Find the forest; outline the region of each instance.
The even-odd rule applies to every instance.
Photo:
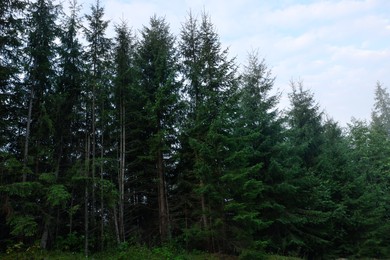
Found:
[[[374,82],[375,99],[370,121],[353,119],[343,128],[323,111],[311,91],[298,81],[292,81],[288,108],[279,108],[280,93],[274,89],[274,77],[265,60],[255,51],[249,52],[246,64],[241,69],[223,46],[209,14],[189,12],[178,35],[173,35],[164,17],[152,15],[149,23],[137,31],[124,22],[115,26],[115,38],[106,36],[109,21],[104,19],[104,8],[98,0],[91,6],[88,14],[80,14],[80,5],[72,0],[68,11],[49,0],[1,0],[0,8],[0,254],[34,247],[65,252],[78,252],[88,256],[110,249],[136,245],[151,248],[168,245],[190,252],[220,253],[247,259],[261,259],[264,253],[312,259],[334,259],[340,257],[365,258],[390,258],[390,96],[383,84]]]

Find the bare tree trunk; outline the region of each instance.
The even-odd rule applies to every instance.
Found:
[[[121,100],[120,115],[120,131],[121,129],[120,138],[120,167],[118,179],[119,191],[119,227],[120,239],[123,243],[125,240],[124,217],[124,187],[125,165],[125,160],[126,142],[125,119],[125,111],[124,107],[123,100]]]
[[[73,226],[73,215],[74,215],[73,211],[74,195],[74,190],[72,190],[71,201],[69,215],[69,234],[73,233],[72,232]]]
[[[92,166],[91,164],[92,170],[92,210],[91,208],[92,213],[92,217],[91,219],[93,228],[95,225],[95,220],[96,206],[95,187],[95,183],[96,159],[95,161],[96,153],[96,106],[96,99],[95,94],[96,96],[96,90],[95,83],[93,84],[92,105]]]
[[[100,240],[101,246],[101,251],[103,251],[104,247],[104,210],[103,191],[103,166],[104,146],[104,136],[102,133],[101,140],[101,145],[100,164],[100,203],[101,213],[100,232],[101,242]]]
[[[49,232],[49,227],[48,220],[45,220],[44,229],[44,231],[41,238],[40,246],[42,249],[46,249],[47,247]]]
[[[208,230],[208,222],[206,214],[206,205],[204,193],[201,193],[201,204],[202,216],[202,220],[203,226],[205,230]],[[202,189],[204,185],[203,180],[200,180],[200,185],[201,189]]]
[[[24,151],[23,166],[24,168],[22,177],[22,181],[25,182],[26,182],[27,178],[27,173],[25,168],[26,168],[28,161],[29,141],[30,135],[30,131],[32,115],[32,107],[33,103],[34,93],[33,87],[31,87],[30,96],[30,98],[28,110],[28,114],[26,130],[25,142]]]
[[[84,226],[85,232],[85,236],[84,253],[86,257],[88,257],[88,253],[89,241],[88,242],[89,236],[89,215],[88,204],[89,200],[88,195],[89,195],[88,191],[88,187],[89,181],[88,182],[89,172],[89,164],[90,144],[90,138],[88,134],[86,134],[85,161],[85,180],[86,178],[85,185],[85,199],[84,197],[85,210],[84,214],[85,220]]]
[[[121,241],[120,238],[119,229],[118,222],[118,218],[117,214],[116,205],[114,205],[113,210],[114,218],[115,232],[118,245]]]
[[[167,198],[165,180],[163,162],[163,156],[161,150],[158,153],[157,163],[158,179],[159,179],[158,184],[158,188],[159,220],[160,234],[161,238],[161,242],[164,242],[168,240],[169,234],[169,224],[168,211]]]

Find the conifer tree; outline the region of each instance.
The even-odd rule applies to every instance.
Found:
[[[128,137],[134,138],[135,137],[128,134],[135,130],[133,128],[137,127],[140,128],[141,126],[136,124],[134,116],[128,116],[136,113],[140,113],[141,107],[133,108],[131,107],[139,97],[133,90],[136,84],[135,74],[135,40],[131,32],[126,23],[124,22],[116,27],[115,64],[115,77],[114,81],[115,87],[115,95],[117,122],[116,126],[119,127],[119,172],[118,177],[119,197],[118,204],[119,208],[118,217],[118,240],[124,242],[125,240],[125,197],[130,196],[125,193],[125,189],[129,187],[126,183],[126,179],[131,178],[128,174],[134,174],[134,171],[128,171],[128,162],[127,162],[129,151],[128,145],[130,142]]]
[[[247,65],[241,79],[238,114],[234,126],[235,143],[234,152],[230,158],[229,172],[222,177],[226,183],[231,196],[225,206],[226,214],[230,216],[227,221],[230,232],[230,242],[234,247],[236,251],[240,252],[242,257],[260,257],[259,253],[263,251],[267,238],[261,235],[272,220],[266,218],[271,204],[269,196],[273,185],[272,176],[270,165],[277,153],[276,145],[281,141],[281,125],[276,107],[279,97],[270,93],[273,87],[274,80],[264,61],[259,60],[257,53],[250,53]]]
[[[304,256],[315,257],[324,253],[325,247],[328,242],[326,234],[326,225],[330,213],[327,208],[327,204],[329,200],[329,192],[326,186],[321,181],[316,168],[321,152],[321,146],[324,142],[323,131],[322,112],[319,111],[319,107],[316,103],[311,92],[307,90],[303,90],[302,84],[293,82],[290,96],[291,107],[287,112],[288,129],[286,133],[286,138],[285,147],[280,158],[281,162],[284,181],[279,187],[279,191],[285,194],[276,199],[284,208],[279,214],[272,228],[278,230],[278,235],[274,236],[274,245],[280,243],[284,251],[298,251],[298,254]]]
[[[58,177],[59,171],[67,171],[64,167],[69,167],[74,160],[72,157],[77,157],[81,155],[83,150],[78,143],[73,140],[72,135],[82,127],[78,121],[81,121],[81,109],[80,105],[81,101],[80,97],[84,87],[83,81],[84,79],[84,66],[82,58],[83,51],[82,46],[77,36],[80,31],[81,26],[78,14],[80,6],[78,6],[77,1],[73,0],[70,7],[70,15],[63,20],[63,29],[60,36],[61,42],[59,48],[59,74],[55,91],[56,117],[54,122],[56,145],[56,157],[57,162],[56,177]],[[72,147],[71,152],[69,147]],[[79,147],[75,149],[78,145]]]
[[[91,181],[91,209],[90,222],[93,230],[95,230],[98,215],[97,204],[97,187],[99,182],[100,190],[100,208],[99,212],[101,224],[100,227],[100,246],[102,243],[102,235],[103,229],[102,224],[104,220],[103,196],[104,170],[103,166],[104,162],[105,148],[105,144],[104,139],[107,134],[105,127],[109,119],[108,113],[111,109],[110,97],[111,87],[111,83],[109,73],[110,71],[111,39],[107,38],[105,34],[109,23],[103,19],[104,13],[104,8],[100,5],[100,1],[97,0],[95,4],[91,6],[91,14],[85,16],[88,24],[84,31],[87,42],[87,47],[85,53],[88,75],[87,73],[88,83],[87,90],[85,94],[86,102],[86,138],[85,143],[89,143],[88,138],[90,138],[90,148],[88,147],[91,165],[89,165]],[[97,177],[97,170],[100,170],[100,181]],[[86,222],[89,220],[86,215]],[[89,176],[89,172],[85,173]],[[86,241],[88,236],[86,233]],[[90,235],[95,235],[94,232]]]
[[[185,202],[183,211],[189,210],[194,215],[186,216],[186,219],[202,220],[198,223],[191,221],[191,225],[186,224],[185,235],[194,246],[199,246],[213,250],[223,250],[227,249],[226,230],[226,223],[223,212],[224,211],[225,191],[220,179],[224,174],[226,164],[225,160],[228,156],[229,143],[232,139],[231,130],[237,99],[237,87],[236,68],[233,60],[228,59],[228,50],[222,50],[221,44],[208,15],[203,13],[199,23],[191,14],[182,29],[180,47],[184,79],[186,83],[184,90],[185,95],[188,99],[188,110],[186,114],[187,120],[183,126],[182,145],[188,150],[182,150],[182,162],[187,165],[182,165],[182,184],[192,182],[192,187],[187,192],[187,202]],[[186,208],[189,203],[193,205],[190,209]],[[198,201],[189,202],[191,197]],[[197,233],[202,236],[192,236]]]
[[[9,149],[15,151],[20,149],[15,139],[20,138],[18,133],[20,128],[20,123],[21,111],[23,114],[23,101],[24,93],[20,93],[20,83],[19,76],[23,69],[21,65],[22,63],[22,38],[24,14],[23,13],[27,5],[26,1],[20,0],[15,1],[2,1],[0,4],[0,112],[0,149],[8,150]]]
[[[58,36],[58,28],[56,23],[58,15],[58,6],[54,6],[50,1],[43,0],[39,0],[29,6],[30,15],[27,22],[28,26],[28,40],[25,53],[27,59],[25,85],[29,90],[28,112],[26,126],[24,152],[24,168],[23,181],[33,182],[42,181],[39,185],[46,184],[44,180],[53,170],[54,166],[52,163],[54,154],[52,153],[53,147],[53,115],[52,111],[53,103],[52,99],[54,90],[56,75],[55,67],[56,45],[55,41]],[[53,233],[51,218],[53,213],[52,208],[53,204],[48,199],[50,187],[47,187],[36,194],[35,200],[41,202],[36,204],[39,208],[47,213],[41,216],[37,212],[33,213],[41,227],[41,247],[46,249]]]
[[[79,208],[84,202],[83,198],[84,194],[83,186],[80,182],[79,169],[82,165],[80,159],[84,157],[84,135],[80,132],[85,129],[84,120],[84,113],[81,96],[85,88],[85,84],[83,54],[83,49],[78,37],[81,27],[81,20],[79,16],[79,11],[80,7],[76,0],[71,0],[69,8],[70,14],[61,20],[60,42],[58,50],[58,76],[56,82],[55,92],[53,98],[54,107],[52,109],[54,112],[53,124],[54,132],[54,158],[55,166],[54,171],[55,179],[53,184],[53,190],[60,190],[65,194],[66,191],[68,195],[68,200],[55,205],[56,211],[55,223],[56,229],[55,240],[65,237],[68,238],[83,233],[80,229],[74,227],[74,218]],[[67,228],[61,223],[68,223]]]
[[[145,27],[142,31],[142,36],[138,50],[137,65],[140,71],[140,85],[145,96],[145,116],[148,121],[144,130],[146,132],[145,141],[147,145],[147,150],[145,155],[148,163],[144,173],[150,176],[155,176],[157,187],[157,191],[159,234],[162,242],[167,241],[170,236],[170,225],[168,197],[168,187],[167,178],[170,168],[171,163],[169,163],[173,156],[172,152],[176,142],[176,136],[175,129],[178,98],[179,100],[178,92],[179,86],[177,80],[177,73],[178,71],[176,50],[174,44],[174,36],[169,32],[169,27],[163,18],[158,18],[155,16],[150,19],[150,27]],[[151,193],[147,195],[150,199],[154,199],[152,194],[155,189],[151,187]]]
[[[390,121],[390,98],[386,89],[381,84],[377,83],[375,94],[375,100],[371,124],[365,128],[366,130],[365,135],[361,137],[363,145],[356,146],[357,153],[355,159],[361,158],[357,166],[361,168],[361,175],[365,187],[364,192],[360,198],[361,202],[359,210],[364,214],[365,218],[360,220],[360,231],[362,242],[359,246],[358,253],[359,256],[374,256],[380,258],[385,258],[389,256],[390,252],[386,246],[390,240],[388,233],[390,227],[390,223],[388,219],[390,198],[388,192],[390,163],[389,159],[390,153],[390,144],[389,133]],[[361,161],[364,157],[365,162]]]
[[[53,154],[48,154],[51,138],[46,138],[52,136],[52,119],[49,113],[52,104],[50,98],[53,93],[56,73],[54,66],[55,49],[56,47],[55,40],[58,35],[58,29],[56,22],[58,11],[58,7],[52,5],[52,3],[44,0],[38,0],[37,2],[30,5],[30,9],[31,15],[28,21],[29,32],[28,37],[28,43],[26,49],[26,55],[28,60],[25,85],[29,88],[30,93],[29,96],[28,114],[26,130],[26,136],[24,158],[26,164],[30,153],[34,158],[34,167],[33,172],[37,173],[51,171],[51,166],[46,158],[52,158]],[[29,146],[30,142],[34,144],[33,151],[29,152]],[[27,176],[23,176],[25,181]]]
[[[355,208],[354,203],[358,200],[362,193],[362,188],[353,168],[353,157],[351,153],[347,137],[340,126],[333,119],[329,119],[324,123],[323,142],[321,149],[322,151],[318,158],[316,170],[321,181],[327,188],[329,192],[329,196],[328,201],[324,201],[325,207],[331,214],[327,222],[326,236],[329,243],[326,250],[323,254],[329,257],[345,256],[346,257],[354,253],[354,247],[352,242],[354,239],[351,231],[356,224],[353,220],[353,216]]]

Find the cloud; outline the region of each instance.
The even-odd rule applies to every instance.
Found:
[[[367,12],[379,6],[380,2],[371,0],[359,1],[344,0],[342,1],[314,1],[308,4],[293,4],[285,8],[275,10],[265,15],[265,20],[269,25],[282,27],[286,28],[307,27],[317,26],[319,22],[322,23],[330,23],[339,21],[341,19],[346,19]]]
[[[390,65],[390,22],[388,14],[390,7],[390,0],[327,0],[323,1],[307,0],[290,0],[268,1],[249,0],[235,1],[213,0],[168,0],[164,1],[150,0],[146,1],[136,0],[100,0],[106,11],[106,17],[114,23],[119,22],[122,16],[128,22],[130,27],[137,31],[149,23],[149,18],[153,15],[165,16],[173,34],[179,36],[180,29],[190,10],[197,16],[204,10],[210,15],[224,47],[229,47],[231,57],[237,56],[238,64],[245,64],[248,51],[257,49],[264,58],[276,77],[275,86],[286,93],[290,91],[289,82],[292,78],[304,80],[304,86],[313,90],[316,98],[329,114],[344,125],[353,116],[361,118],[370,116],[375,84],[378,80],[390,88],[390,76],[388,72]],[[91,12],[89,8],[93,0],[87,0],[87,13]],[[287,105],[285,96],[282,105]],[[115,35],[111,28],[110,36]]]

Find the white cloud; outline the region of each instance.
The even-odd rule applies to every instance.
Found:
[[[277,88],[289,93],[289,80],[300,78],[304,81],[304,86],[313,90],[318,101],[333,117],[344,125],[354,116],[358,118],[370,117],[374,87],[377,79],[390,88],[390,23],[388,12],[390,8],[390,0],[355,0],[295,1],[291,0],[269,1],[245,0],[240,1],[208,0],[168,0],[164,1],[150,0],[146,1],[136,0],[100,0],[106,11],[106,17],[115,23],[119,22],[122,16],[134,30],[138,30],[149,23],[149,18],[154,14],[165,17],[173,32],[177,36],[190,8],[194,14],[199,14],[204,10],[209,14],[220,36],[223,46],[230,46],[231,57],[237,56],[240,64],[244,63],[249,50],[258,49],[277,78],[275,83]],[[84,7],[87,13],[93,0],[88,0]],[[287,104],[284,96],[283,105]],[[110,35],[114,36],[111,28]]]

